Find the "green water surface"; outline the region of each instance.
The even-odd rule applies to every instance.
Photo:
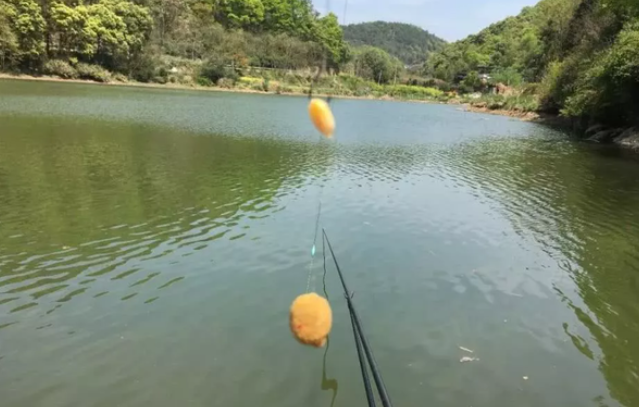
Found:
[[[639,159],[616,149],[576,142],[542,126],[501,117],[467,113],[456,107],[379,101],[334,100],[333,104],[338,130],[334,141],[321,140],[307,118],[305,98],[0,80],[0,407],[136,406],[364,406],[366,402],[345,301],[332,263],[323,276],[321,247],[311,269],[310,288],[329,295],[335,318],[328,351],[302,347],[290,337],[287,318],[290,301],[306,290],[318,201],[322,201],[321,225],[326,228],[355,299],[355,304],[395,406],[534,407],[639,406]]]

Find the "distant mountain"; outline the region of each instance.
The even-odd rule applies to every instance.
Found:
[[[347,42],[354,46],[370,45],[380,48],[397,57],[407,65],[419,64],[425,62],[428,52],[439,51],[446,43],[444,40],[419,27],[410,24],[376,21],[343,26],[344,37]]]

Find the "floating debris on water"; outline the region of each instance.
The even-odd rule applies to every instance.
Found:
[[[479,361],[479,358],[473,357],[465,356],[461,358],[460,361],[462,363],[470,362]]]
[[[466,352],[470,353],[474,353],[474,351],[470,349],[466,348],[462,346],[459,346],[459,349]]]

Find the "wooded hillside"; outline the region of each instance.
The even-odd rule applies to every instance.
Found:
[[[360,46],[365,45],[377,47],[400,59],[404,63],[408,65],[420,64],[424,62],[430,52],[436,51],[441,49],[445,43],[445,41],[419,27],[409,24],[377,21],[364,23],[347,25],[343,27],[344,37],[347,42],[354,46]]]
[[[579,119],[585,125],[596,122],[617,126],[639,123],[639,0],[542,0],[536,6],[524,8],[518,16],[506,19],[462,40],[448,45],[441,51],[431,56],[425,74],[451,82],[461,74],[468,74],[466,78],[477,78],[476,72],[488,71],[494,80],[517,86],[525,84],[527,92],[539,95],[540,109]]]

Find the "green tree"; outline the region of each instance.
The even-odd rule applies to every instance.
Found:
[[[512,67],[505,68],[501,68],[495,71],[491,74],[493,82],[498,83],[502,83],[508,86],[513,86],[517,87],[523,84],[523,78],[519,71]]]
[[[354,56],[357,75],[373,80],[381,84],[388,83],[395,78],[399,77],[402,70],[403,64],[397,58],[393,57],[383,50],[375,47],[367,46],[357,49]]]
[[[478,90],[482,87],[482,83],[479,75],[477,71],[470,71],[465,77],[462,82],[462,85],[465,89],[465,91],[470,91],[470,92]]]
[[[58,41],[55,47],[58,55],[78,54],[87,57],[91,57],[95,54],[97,45],[97,35],[93,27],[89,25],[90,14],[86,6],[71,7],[63,3],[53,2],[50,7],[50,30],[57,34]]]
[[[639,19],[628,24],[619,34],[614,44],[608,49],[593,57],[588,69],[580,74],[574,85],[574,92],[566,98],[563,113],[569,116],[584,117],[615,124],[638,123],[637,111],[639,111]]]
[[[327,60],[328,67],[338,68],[341,63],[346,61],[348,54],[348,49],[346,44],[343,39],[343,33],[338,21],[337,16],[330,12],[329,14],[317,20],[314,29],[314,39],[323,47]]]
[[[17,59],[27,67],[34,68],[39,63],[45,52],[45,40],[46,24],[41,12],[40,4],[32,0],[13,0],[0,7],[5,10],[5,17],[9,24],[9,28],[15,35],[18,45],[18,52]]]
[[[315,16],[312,5],[308,0],[262,0],[264,8],[264,19],[261,27],[263,31],[274,32],[284,32],[298,37],[302,39],[311,39]]]
[[[182,30],[186,29],[188,32],[192,27],[187,22],[191,16],[204,22],[212,23],[214,7],[213,0],[196,0],[190,3],[183,0],[151,0],[150,10],[155,22],[154,27],[155,38],[161,47],[165,46],[165,41],[171,38],[175,32],[179,35],[184,34]]]
[[[124,36],[124,43],[126,47],[126,52],[130,55],[134,55],[140,52],[145,43],[148,39],[153,26],[153,21],[148,8],[140,6],[129,1],[117,0],[102,0],[103,3],[112,9],[117,16],[122,19],[125,27]]]
[[[460,47],[450,46],[438,53],[432,54],[429,58],[425,71],[425,75],[431,75],[438,79],[451,82],[456,78],[456,76],[467,71],[469,67],[463,51]]]
[[[11,19],[15,13],[15,8],[10,4],[0,1],[0,69],[4,69],[7,67],[13,66],[17,59],[19,50],[19,46],[17,37],[11,26]]]
[[[264,19],[264,6],[261,0],[220,0],[217,10],[217,19],[228,28],[241,28],[254,30],[257,29]]]

